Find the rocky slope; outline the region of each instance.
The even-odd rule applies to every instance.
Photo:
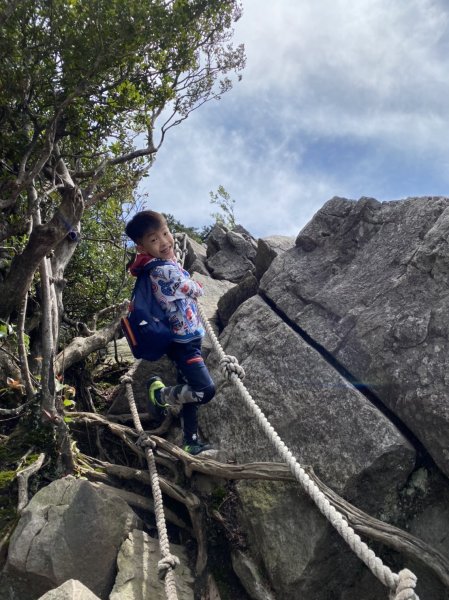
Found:
[[[397,525],[423,539],[449,560],[449,407],[447,396],[449,341],[448,275],[449,271],[449,198],[413,198],[388,204],[365,198],[358,201],[335,198],[327,202],[295,239],[276,236],[255,242],[243,227],[231,232],[219,227],[213,229],[206,249],[191,243],[186,266],[200,277],[210,298],[207,310],[217,332],[224,327],[220,339],[226,353],[237,357],[246,372],[245,386],[301,464],[312,467],[321,480],[354,505],[385,522]],[[232,566],[249,598],[260,600],[384,600],[388,592],[342,541],[298,485],[292,483],[240,481],[236,487],[239,526],[246,548],[233,551]],[[141,578],[132,565],[122,563],[141,546],[146,561],[153,551],[123,505],[116,516],[111,557],[99,584],[97,569],[84,571],[63,554],[59,564],[51,552],[60,553],[56,541],[68,535],[59,528],[71,513],[58,502],[55,509],[37,499],[31,503],[15,531],[3,577],[3,591],[18,600],[35,600],[46,590],[48,599],[76,597],[115,599],[130,575],[125,597],[131,600],[143,599],[142,590],[159,597],[150,573]],[[199,412],[203,433],[217,448],[224,463],[280,460],[252,414],[229,383],[224,382],[213,351],[207,359],[217,385],[217,397]],[[420,600],[449,600],[449,589],[425,565],[364,538],[395,572],[406,566],[417,574]],[[177,377],[165,360],[154,364],[141,364],[136,374],[135,397],[142,410],[145,405],[144,383],[151,372],[161,373],[169,383]],[[118,389],[110,414],[127,412],[123,389]],[[192,592],[192,575],[184,569],[186,599]],[[83,543],[96,543],[106,533],[93,530]],[[23,584],[36,582],[37,593],[23,592]],[[46,538],[47,550],[40,541],[45,530],[53,535]],[[98,511],[85,508],[88,522]],[[114,580],[118,553],[120,574]],[[54,515],[52,527],[41,528]],[[94,493],[82,487],[87,498]]]

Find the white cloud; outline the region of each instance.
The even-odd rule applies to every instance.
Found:
[[[305,2],[293,0],[279,0],[275,3],[262,3],[258,0],[245,0],[244,5],[244,16],[237,25],[235,38],[247,44],[248,68],[245,78],[249,83],[249,92],[252,96],[256,90],[272,89],[274,81],[277,90],[292,95],[292,85],[300,95],[311,91],[308,85],[311,80],[320,82],[323,87],[344,87],[369,91],[381,97],[395,92],[404,84],[407,88],[413,80],[444,80],[444,65],[434,62],[444,57],[446,64],[448,60],[440,48],[447,44],[446,34],[448,21],[447,8],[439,8],[437,3],[429,0],[409,0],[403,3],[392,3],[387,0],[320,0]]]
[[[240,222],[256,235],[279,233],[295,235],[319,207],[333,195],[398,197],[423,193],[443,193],[442,187],[449,184],[447,139],[449,135],[449,35],[449,7],[436,0],[410,0],[394,3],[389,0],[277,0],[269,3],[258,0],[243,0],[244,15],[236,27],[235,42],[245,42],[248,59],[242,82],[219,102],[204,106],[178,128],[170,132],[148,182],[153,208],[172,213],[185,224],[199,226],[210,222],[209,192],[222,184],[237,201],[236,212]]]
[[[448,10],[429,0],[412,0],[402,3],[392,3],[387,0],[321,0],[306,2],[283,0],[271,4],[248,0],[244,4],[245,13],[237,29],[237,39],[247,40],[248,66],[243,83],[236,93],[253,98],[258,95],[279,98],[286,109],[286,116],[296,116],[296,126],[321,133],[328,131],[333,135],[385,135],[391,125],[394,135],[408,127],[415,117],[427,117],[441,127],[441,120],[449,116],[449,109],[445,99],[449,89],[448,73],[449,61],[447,30]]]
[[[280,143],[261,142],[258,154],[245,137],[245,130],[229,132],[224,126],[215,127],[198,112],[166,141],[144,187],[149,190],[149,205],[156,210],[173,213],[177,219],[187,225],[199,227],[212,221],[211,214],[218,209],[210,204],[209,191],[215,191],[222,184],[236,201],[235,207],[236,219],[256,236],[275,234],[295,235],[316,210],[316,202],[322,203],[332,195],[333,185],[319,180],[316,176],[310,177],[299,174],[295,167],[299,156],[292,156],[291,150]]]

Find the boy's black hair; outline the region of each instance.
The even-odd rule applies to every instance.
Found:
[[[161,214],[151,210],[146,210],[138,213],[126,224],[125,231],[126,235],[137,244],[139,243],[148,231],[155,231],[167,224],[165,217]]]

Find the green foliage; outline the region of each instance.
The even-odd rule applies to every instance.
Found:
[[[29,218],[33,209],[28,194],[30,185],[36,185],[44,224],[50,220],[60,205],[63,186],[58,175],[62,162],[74,183],[83,190],[86,211],[83,219],[84,245],[78,268],[86,266],[84,283],[102,281],[97,290],[99,296],[110,299],[116,296],[120,284],[113,284],[107,271],[91,267],[93,263],[102,264],[102,255],[108,255],[109,264],[122,264],[115,253],[102,247],[97,251],[85,240],[99,235],[97,203],[111,203],[117,215],[117,203],[131,203],[133,191],[152,163],[153,158],[169,129],[183,121],[191,111],[212,99],[217,99],[232,86],[228,74],[242,70],[245,61],[243,46],[233,48],[230,42],[233,22],[240,17],[241,10],[237,0],[58,0],[22,0],[18,2],[0,1],[0,21],[2,25],[0,53],[4,58],[0,75],[0,185],[1,197],[0,240],[23,235],[25,250],[29,240]],[[95,307],[93,283],[87,291],[86,311]],[[65,303],[75,315],[81,290],[75,290],[75,299]],[[86,258],[89,253],[97,254],[98,261]],[[67,223],[68,232],[73,223]]]
[[[128,296],[130,283],[126,275],[127,254],[124,233],[126,218],[123,207],[123,198],[115,197],[106,202],[95,206],[83,217],[81,238],[76,251],[66,271],[67,286],[70,291],[65,298],[65,310],[70,318],[83,321],[87,321],[94,314],[107,307],[119,302]]]
[[[228,491],[223,487],[216,487],[212,492],[209,499],[209,506],[214,510],[219,510],[222,504],[228,496]]]
[[[52,377],[47,378],[49,362],[60,348],[47,330],[60,331],[68,343],[73,331],[61,326],[62,316],[89,323],[94,315],[128,297],[132,281],[125,276],[126,248],[123,231],[128,211],[135,207],[135,191],[141,179],[145,177],[168,131],[188,117],[189,113],[209,100],[216,99],[231,88],[230,76],[243,68],[245,59],[242,45],[236,48],[231,45],[232,26],[242,13],[238,0],[0,0],[0,53],[3,62],[0,72],[0,243],[4,251],[14,250],[10,255],[1,254],[0,277],[0,340],[4,351],[17,358],[16,320],[22,300],[28,295],[26,326],[31,335],[30,366],[36,394],[16,422],[4,425],[5,431],[15,426],[21,437],[15,440],[23,455],[31,447],[45,449],[50,464],[45,467],[45,478],[60,473],[61,450],[52,422],[42,423],[44,403],[51,412],[55,400],[58,413],[73,407],[74,398],[67,395],[68,386],[55,390]],[[24,385],[13,380],[1,392],[3,399],[14,401]],[[0,470],[11,471],[16,467],[0,460]]]
[[[5,338],[7,337],[13,333],[13,329],[11,325],[5,322],[0,320],[0,339]]]
[[[75,173],[97,166],[103,156],[118,157],[133,151],[136,134],[153,135],[155,120],[164,108],[171,107],[172,116],[164,131],[187,116],[192,109],[210,98],[217,98],[232,85],[225,73],[244,67],[243,48],[234,49],[228,44],[231,24],[241,14],[237,2],[226,0],[151,0],[144,2],[137,0],[25,0],[14,3],[0,0],[1,32],[0,53],[4,58],[0,80],[0,138],[3,156],[0,180],[4,184],[11,183],[17,175],[26,150],[29,164],[39,158],[48,146],[49,134],[54,127],[63,158],[73,165]],[[136,174],[144,163],[136,156],[131,169]]]
[[[30,187],[36,187],[43,223],[48,223],[60,206],[64,188],[60,175],[61,164],[83,193],[85,210],[82,220],[82,238],[68,271],[63,303],[69,316],[86,321],[88,316],[127,295],[124,272],[125,250],[122,234],[124,208],[133,204],[133,193],[139,181],[146,173],[168,130],[185,119],[191,111],[211,99],[217,99],[232,86],[228,73],[241,71],[245,61],[243,46],[235,48],[230,44],[233,22],[241,16],[239,0],[52,0],[22,0],[18,2],[0,0],[0,20],[2,27],[0,54],[4,57],[0,79],[0,240],[13,240],[17,249],[16,264],[30,243],[30,216],[34,209],[29,196]],[[0,313],[8,317],[11,301],[2,306],[2,281],[0,285]],[[68,232],[78,223],[65,222]]]
[[[7,338],[12,338],[17,339],[16,325],[7,323],[4,321],[0,320],[0,343]],[[24,334],[24,343],[27,350],[29,350],[30,340],[29,336],[26,334]]]
[[[235,201],[221,184],[215,193],[211,191],[209,194],[210,196],[210,203],[218,206],[221,212],[213,213],[211,215],[215,220],[216,223],[223,225],[232,230],[236,225],[236,220],[234,210]]]
[[[16,475],[16,471],[0,471],[0,488],[2,488],[8,486],[14,479]]]

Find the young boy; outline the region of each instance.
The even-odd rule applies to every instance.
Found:
[[[215,387],[201,354],[201,342],[204,332],[197,309],[196,299],[203,294],[202,286],[191,279],[189,273],[178,265],[174,252],[174,240],[169,230],[164,216],[149,209],[136,214],[126,226],[125,233],[135,242],[138,253],[129,271],[136,276],[141,268],[156,258],[165,262],[150,271],[153,294],[168,316],[173,336],[173,340],[166,354],[176,365],[181,378],[184,383],[169,387],[164,386],[159,377],[152,377],[148,383],[148,408],[154,416],[161,415],[165,410],[182,417],[184,436],[183,449],[194,456],[212,447],[202,442],[198,436],[198,426],[197,411],[199,405],[209,402],[215,394]]]

